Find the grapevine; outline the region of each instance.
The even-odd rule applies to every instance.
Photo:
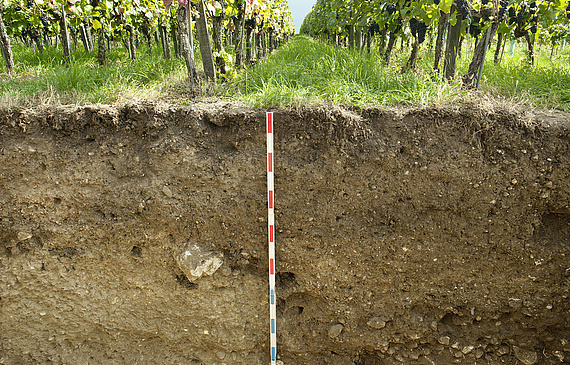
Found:
[[[119,44],[123,42],[131,58],[136,59],[136,45],[139,35],[145,40],[151,55],[153,39],[162,44],[165,59],[170,57],[170,42],[174,42],[175,52],[179,55],[179,46],[177,37],[173,35],[177,28],[173,3],[179,6],[188,6],[193,19],[196,15],[195,5],[200,0],[11,0],[2,13],[2,17],[7,27],[8,36],[18,38],[28,45],[36,44],[38,50],[42,51],[45,46],[44,41],[48,44],[54,44],[53,40],[64,27],[76,43],[80,34],[86,51],[93,50],[92,32],[96,32],[100,39],[98,51],[103,58],[99,63],[104,64],[105,52],[104,45],[111,41]],[[222,27],[217,30],[224,33],[223,27],[230,30],[235,23],[231,20],[239,13],[243,13],[258,40],[267,35],[274,47],[283,42],[294,32],[293,20],[286,0],[201,0],[204,4],[209,22],[221,13],[225,19],[221,21]],[[257,41],[256,46],[265,48],[268,41]],[[66,19],[64,25],[59,25],[64,15]]]

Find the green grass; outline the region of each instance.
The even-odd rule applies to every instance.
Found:
[[[527,59],[527,47],[525,41],[516,42],[516,49],[513,55],[508,54],[509,45],[506,46],[500,64],[496,65],[493,61],[496,44],[493,44],[487,55],[480,89],[485,96],[506,99],[516,103],[522,103],[539,107],[554,108],[570,112],[570,46],[562,52],[554,54],[551,58],[551,48],[539,45],[535,50],[535,66],[529,67]],[[466,72],[473,50],[473,41],[464,48],[464,56],[459,62],[460,72]]]
[[[570,71],[568,50],[553,60],[549,60],[550,50],[538,52],[535,68],[526,65],[523,45],[519,44],[517,53],[512,56],[504,55],[500,66],[493,63],[493,49],[488,53],[480,92],[463,90],[460,81],[440,82],[432,70],[433,52],[424,44],[416,71],[402,74],[400,70],[407,60],[409,50],[394,48],[391,66],[384,68],[376,51],[371,56],[365,52],[352,51],[310,39],[304,36],[296,36],[292,41],[271,56],[268,62],[244,71],[233,83],[234,91],[241,99],[254,106],[289,105],[318,102],[344,103],[362,106],[403,104],[410,105],[438,105],[464,100],[472,100],[483,95],[494,98],[507,99],[515,103],[524,103],[570,111]],[[457,63],[457,79],[467,71],[474,42],[465,42],[462,56]]]
[[[375,46],[372,53],[352,51],[298,35],[264,61],[240,71],[232,81],[215,85],[203,82],[203,97],[238,99],[256,107],[300,105],[310,103],[350,104],[360,106],[391,105],[438,105],[485,99],[499,100],[570,111],[570,47],[550,58],[550,48],[537,49],[535,67],[526,65],[525,45],[518,42],[516,52],[511,56],[506,49],[500,66],[493,63],[494,44],[487,56],[481,88],[478,92],[463,89],[459,81],[441,82],[432,70],[433,54],[428,41],[422,46],[416,72],[400,72],[408,57],[409,48],[398,43],[394,49],[390,67],[384,68]],[[49,47],[42,55],[22,45],[14,45],[16,76],[10,79],[4,76],[0,82],[0,105],[18,105],[112,103],[127,100],[151,100],[164,99],[176,103],[191,101],[183,58],[164,60],[158,47],[154,47],[154,52],[150,57],[145,46],[138,50],[138,60],[129,60],[123,47],[117,44],[108,54],[109,64],[103,68],[98,65],[95,53],[86,53],[81,45],[72,54],[71,66],[67,68],[62,64],[62,52]],[[457,81],[466,72],[473,50],[473,41],[467,40],[464,44],[462,57],[457,61]],[[197,65],[201,65],[200,52],[196,49]],[[5,66],[1,64],[0,73],[5,72]]]
[[[539,60],[538,66],[531,68],[518,61],[515,58],[511,60],[506,60],[499,66],[489,63],[485,70],[486,79],[482,89],[492,95],[499,95],[506,98],[515,99],[525,99],[532,100],[533,104],[538,106],[554,108],[570,111],[570,71],[569,62],[561,63],[547,62],[545,58]]]
[[[7,105],[50,104],[112,103],[125,99],[139,99],[159,97],[162,88],[169,86],[175,78],[176,82],[184,79],[185,72],[184,65],[178,60],[164,60],[156,46],[153,53],[150,57],[146,48],[139,48],[136,61],[129,60],[124,48],[112,48],[108,53],[108,65],[102,67],[98,66],[96,53],[89,54],[80,47],[73,53],[70,68],[65,67],[61,50],[48,47],[42,54],[22,45],[17,45],[13,47],[16,70],[14,79],[5,78],[0,84],[1,104]]]
[[[410,73],[400,74],[392,69],[383,67],[378,56],[349,50],[315,41],[303,36],[296,36],[293,40],[272,55],[268,62],[242,72],[232,84],[238,96],[252,106],[289,105],[317,102],[345,103],[358,105],[425,104],[455,99],[461,92],[455,85],[433,82],[431,73]]]

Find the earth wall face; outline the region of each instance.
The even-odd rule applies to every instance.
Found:
[[[570,361],[570,118],[563,114],[533,116],[473,108],[347,111],[339,108],[313,107],[294,110],[275,110],[275,158],[278,351],[283,364],[556,364]],[[265,113],[228,102],[189,107],[141,104],[0,111],[0,364],[268,364],[268,287]]]

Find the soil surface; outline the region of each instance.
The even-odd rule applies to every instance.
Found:
[[[570,362],[570,115],[555,113],[514,113],[473,107],[353,110],[325,106],[275,111],[275,157],[278,324],[278,353],[283,364],[557,364]],[[0,110],[0,364],[269,364],[268,284],[265,113],[233,103],[220,102],[183,107],[155,104]],[[190,251],[199,262],[187,260]]]

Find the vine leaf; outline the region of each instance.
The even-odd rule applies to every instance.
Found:
[[[439,9],[445,13],[449,13],[451,9],[452,3],[453,5],[453,0],[441,0],[439,4]]]

